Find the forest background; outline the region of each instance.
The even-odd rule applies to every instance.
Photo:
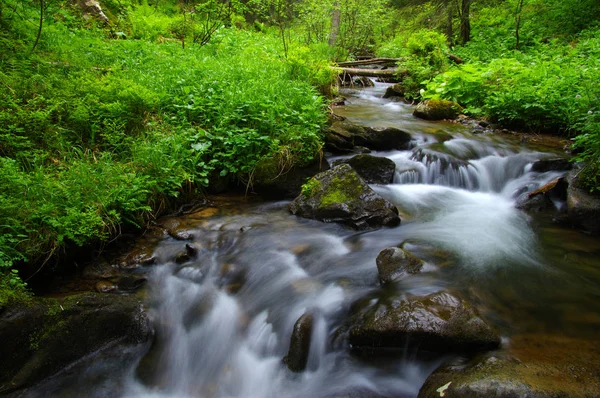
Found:
[[[248,191],[257,180],[271,180],[292,167],[310,164],[322,158],[323,130],[337,79],[336,62],[371,56],[398,58],[402,91],[407,100],[446,99],[458,102],[468,116],[485,119],[514,130],[561,135],[573,139],[575,159],[585,163],[580,179],[590,192],[600,192],[600,1],[590,0],[150,0],[0,0],[0,307],[30,295],[26,280],[40,272],[62,272],[67,265],[65,254],[78,247],[99,249],[126,229],[144,227],[156,218],[218,186],[236,185]]]

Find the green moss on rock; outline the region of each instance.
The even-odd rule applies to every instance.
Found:
[[[463,109],[460,105],[454,102],[446,100],[426,100],[426,101],[419,103],[413,112],[414,116],[427,120],[433,120],[456,119]]]
[[[383,226],[391,226],[399,224],[400,220],[395,206],[374,192],[349,165],[343,164],[317,175],[306,184],[301,194],[290,205],[290,212],[301,217],[316,219],[327,222],[340,222],[357,229],[376,228]]]

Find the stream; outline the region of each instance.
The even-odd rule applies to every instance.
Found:
[[[523,348],[528,336],[544,339],[565,338],[588,342],[596,342],[600,319],[600,246],[597,239],[552,223],[549,216],[530,215],[514,207],[518,198],[565,174],[561,172],[531,172],[532,162],[555,155],[550,148],[528,146],[514,137],[475,133],[461,124],[423,121],[412,116],[412,106],[381,98],[387,85],[378,83],[374,88],[348,91],[349,103],[335,111],[350,120],[375,127],[396,127],[411,133],[415,141],[411,150],[372,152],[396,162],[394,184],[371,186],[398,207],[402,220],[401,226],[359,233],[339,225],[298,218],[287,212],[288,202],[237,203],[189,215],[185,220],[186,230],[194,236],[191,244],[200,252],[196,259],[182,264],[173,262],[183,242],[167,237],[158,243],[147,289],[147,304],[156,329],[156,338],[150,353],[109,382],[88,377],[81,388],[90,396],[161,397],[415,397],[429,374],[449,356],[421,358],[411,346],[395,355],[371,358],[354,355],[339,331],[356,301],[385,294],[408,294],[420,296],[441,291],[455,291],[468,298],[480,315],[502,335],[502,351]],[[375,258],[384,248],[401,245],[426,262],[423,272],[403,278],[384,289],[380,288]],[[287,353],[294,324],[308,310],[315,318],[306,372],[291,373],[281,361]]]

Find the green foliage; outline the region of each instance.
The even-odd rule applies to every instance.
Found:
[[[306,183],[302,185],[301,190],[301,194],[307,197],[311,197],[321,188],[321,184],[320,181],[314,178],[310,178]]]
[[[144,40],[124,40],[119,36],[66,20],[73,15],[68,7],[49,15],[38,51],[30,56],[26,50],[32,38],[28,26],[36,15],[33,4],[12,2],[18,12],[3,8],[0,24],[8,29],[0,33],[0,237],[0,277],[10,291],[22,290],[10,268],[23,261],[41,263],[70,245],[83,245],[108,239],[118,233],[121,224],[142,226],[173,198],[202,191],[221,176],[248,181],[259,163],[266,159],[285,159],[285,166],[308,163],[320,154],[322,144],[321,127],[325,120],[326,106],[314,86],[328,86],[332,78],[327,62],[329,49],[318,45],[307,48],[292,44],[286,61],[278,37],[219,26],[203,46],[189,45],[182,51],[180,43],[169,39],[169,28],[181,20],[181,9],[162,1],[160,7],[123,1],[110,3],[110,9],[128,38],[139,38]],[[195,19],[208,10],[195,10]]]
[[[406,71],[406,75],[403,79],[402,84],[406,93],[406,97],[410,99],[419,97],[420,91],[428,81],[444,71],[448,68],[446,37],[442,34],[429,30],[420,30],[406,37],[399,36],[382,47],[378,52],[378,56],[391,57],[398,57],[402,59],[398,64],[399,69]]]

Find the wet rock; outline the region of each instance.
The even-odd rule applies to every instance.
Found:
[[[440,388],[447,387],[443,390],[445,398],[482,397],[511,398],[529,397],[533,398],[584,397],[596,397],[600,388],[599,358],[600,350],[596,340],[589,341],[541,335],[513,336],[509,350],[505,353],[499,352],[486,354],[468,361],[456,361],[442,366],[430,375],[419,392],[419,398],[440,397]]]
[[[570,223],[576,227],[582,229],[587,232],[595,235],[600,233],[600,197],[592,195],[578,185],[577,174],[570,172],[567,178],[568,183],[567,198],[567,212]]]
[[[354,322],[349,330],[349,343],[358,350],[371,348],[388,349],[417,349],[421,351],[440,352],[473,352],[498,348],[501,338],[477,314],[474,308],[463,299],[445,292],[441,292],[422,297],[409,296],[405,298],[382,298],[374,305],[353,316]]]
[[[414,110],[413,115],[422,119],[436,121],[434,120],[456,119],[462,111],[462,107],[458,104],[454,102],[445,100],[427,100],[418,104]]]
[[[561,171],[567,171],[573,169],[573,163],[569,159],[561,158],[551,158],[547,159],[542,159],[535,162],[532,165],[531,171],[538,172]]]
[[[198,250],[194,247],[188,244],[185,245],[185,250],[178,253],[176,255],[174,259],[175,263],[180,264],[182,264],[188,261],[189,261],[197,255]]]
[[[133,269],[141,267],[148,266],[155,264],[156,259],[154,256],[154,246],[146,245],[142,244],[131,251],[123,258],[119,262],[119,267],[122,269]]]
[[[120,292],[133,292],[138,290],[144,286],[148,279],[142,276],[132,275],[128,275],[130,276],[125,276],[119,279],[117,283],[117,287]]]
[[[114,266],[105,261],[99,261],[87,265],[83,270],[81,275],[83,279],[95,280],[102,279],[108,279],[119,275],[119,268],[116,266]]]
[[[113,283],[109,281],[104,280],[102,281],[97,282],[95,287],[97,292],[102,293],[110,293],[115,292],[118,290],[118,286]]]
[[[100,352],[119,345],[134,345],[147,342],[152,334],[152,329],[142,304],[137,297],[126,295],[111,295],[95,293],[90,293],[82,295],[72,296],[63,299],[34,299],[31,304],[9,307],[0,315],[0,338],[3,343],[0,346],[0,391],[7,392],[30,386],[60,371],[71,364],[87,356],[96,355]]]
[[[404,150],[409,148],[412,137],[409,133],[393,127],[389,127],[387,128],[367,128],[366,134],[364,135],[354,137],[354,141],[355,145],[362,146],[375,150],[390,150],[394,149],[399,150]]]
[[[396,166],[394,162],[388,158],[362,154],[353,157],[349,159],[344,159],[334,162],[334,165],[345,164],[349,164],[368,184],[388,184],[392,183]]]
[[[412,138],[410,134],[399,129],[389,127],[389,128],[376,129],[355,124],[347,120],[336,121],[325,131],[326,137],[326,148],[335,153],[347,153],[352,152],[355,146],[362,146],[374,150],[390,150],[395,149],[399,150],[408,149]]]
[[[403,249],[396,247],[391,247],[381,251],[376,260],[380,282],[382,285],[390,282],[406,273],[411,274],[416,274],[420,272],[424,265],[424,261],[411,254],[411,253]]]
[[[174,239],[184,241],[189,241],[194,239],[194,236],[192,232],[188,230],[188,227],[182,219],[177,218],[173,217],[174,218],[167,218],[163,220],[160,225],[166,229],[169,236],[170,236]]]
[[[564,178],[560,177],[550,182],[538,189],[532,192],[521,195],[517,201],[516,207],[529,212],[538,212],[556,209],[553,201],[565,201],[567,198],[567,193],[568,185]]]
[[[325,130],[325,145],[328,150],[339,153],[346,153],[351,152],[354,146],[354,137],[358,135],[362,135],[366,134],[366,128],[363,126],[357,125],[345,119],[343,120],[337,120],[332,123],[330,127]]]
[[[300,194],[302,185],[310,178],[320,172],[328,170],[330,166],[326,159],[321,159],[317,157],[313,162],[303,167],[296,167],[286,170],[285,162],[275,159],[270,159],[259,163],[255,172],[254,178],[253,189],[263,197],[273,199],[286,199],[293,198]]]
[[[289,350],[287,355],[283,360],[290,370],[294,372],[300,372],[305,370],[307,364],[309,353],[313,327],[313,318],[311,314],[305,312],[296,322],[291,337]]]
[[[303,191],[289,206],[291,213],[301,217],[314,219],[326,222],[339,222],[357,229],[378,228],[382,226],[397,226],[400,222],[397,208],[391,203],[374,192],[349,165],[343,164],[323,173],[318,174],[305,184]]]
[[[519,197],[515,206],[519,209],[532,213],[536,213],[554,209],[555,208],[554,204],[550,198],[546,195],[536,195],[532,197],[526,194]]]
[[[398,83],[388,87],[386,90],[385,95],[384,93],[383,98],[404,97],[405,95],[405,90],[402,84]]]

